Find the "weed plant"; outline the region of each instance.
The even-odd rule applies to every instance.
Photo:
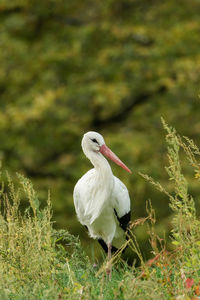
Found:
[[[155,214],[150,202],[147,203],[148,216],[130,223],[129,238],[125,245],[112,257],[113,269],[112,280],[108,281],[105,271],[107,261],[101,266],[92,264],[90,260],[83,251],[78,237],[74,237],[65,230],[55,231],[51,220],[52,210],[49,195],[44,209],[40,208],[39,200],[30,180],[18,174],[18,186],[13,185],[11,177],[7,173],[5,181],[2,178],[0,197],[0,299],[87,299],[155,299],[200,299],[200,222],[196,214],[194,199],[188,192],[188,182],[183,174],[179,154],[183,150],[194,171],[195,180],[200,180],[200,166],[198,162],[200,151],[193,141],[185,137],[180,137],[174,129],[170,127],[162,120],[164,128],[167,132],[166,139],[168,146],[168,154],[169,164],[166,168],[169,178],[173,183],[173,191],[169,192],[158,182],[154,181],[149,175],[140,174],[157,189],[168,196],[170,206],[173,212],[171,237],[172,251],[166,251],[166,241],[157,235],[155,229]],[[134,234],[135,227],[144,225],[148,226],[149,238],[152,249],[152,259],[145,262]],[[127,245],[137,255],[141,263],[140,267],[129,266],[121,259],[121,253]],[[21,207],[22,200],[28,203],[27,207],[23,213]]]

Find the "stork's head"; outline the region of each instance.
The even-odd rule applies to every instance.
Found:
[[[102,136],[98,133],[93,131],[90,131],[85,134],[84,135],[82,141],[82,146],[83,150],[87,157],[88,150],[89,151],[99,152],[101,147],[101,146],[105,144],[105,142]]]
[[[132,173],[128,167],[108,148],[105,143],[104,139],[102,135],[98,133],[93,131],[90,131],[85,134],[84,135],[82,141],[82,147],[83,151],[88,158],[89,158],[89,153],[94,152],[103,154],[105,156],[110,159],[118,165],[130,173]]]

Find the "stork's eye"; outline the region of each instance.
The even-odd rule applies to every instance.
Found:
[[[92,141],[98,144],[97,140],[95,139],[91,139]]]

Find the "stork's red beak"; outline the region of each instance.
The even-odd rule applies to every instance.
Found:
[[[132,173],[130,169],[114,154],[105,144],[100,147],[100,152],[108,158],[110,159],[118,165],[127,171],[127,172]]]

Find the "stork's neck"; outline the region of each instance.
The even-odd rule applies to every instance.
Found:
[[[100,152],[96,152],[92,151],[87,156],[93,165],[96,171],[96,175],[101,178],[104,177],[113,177],[112,171],[110,166],[108,162]]]

